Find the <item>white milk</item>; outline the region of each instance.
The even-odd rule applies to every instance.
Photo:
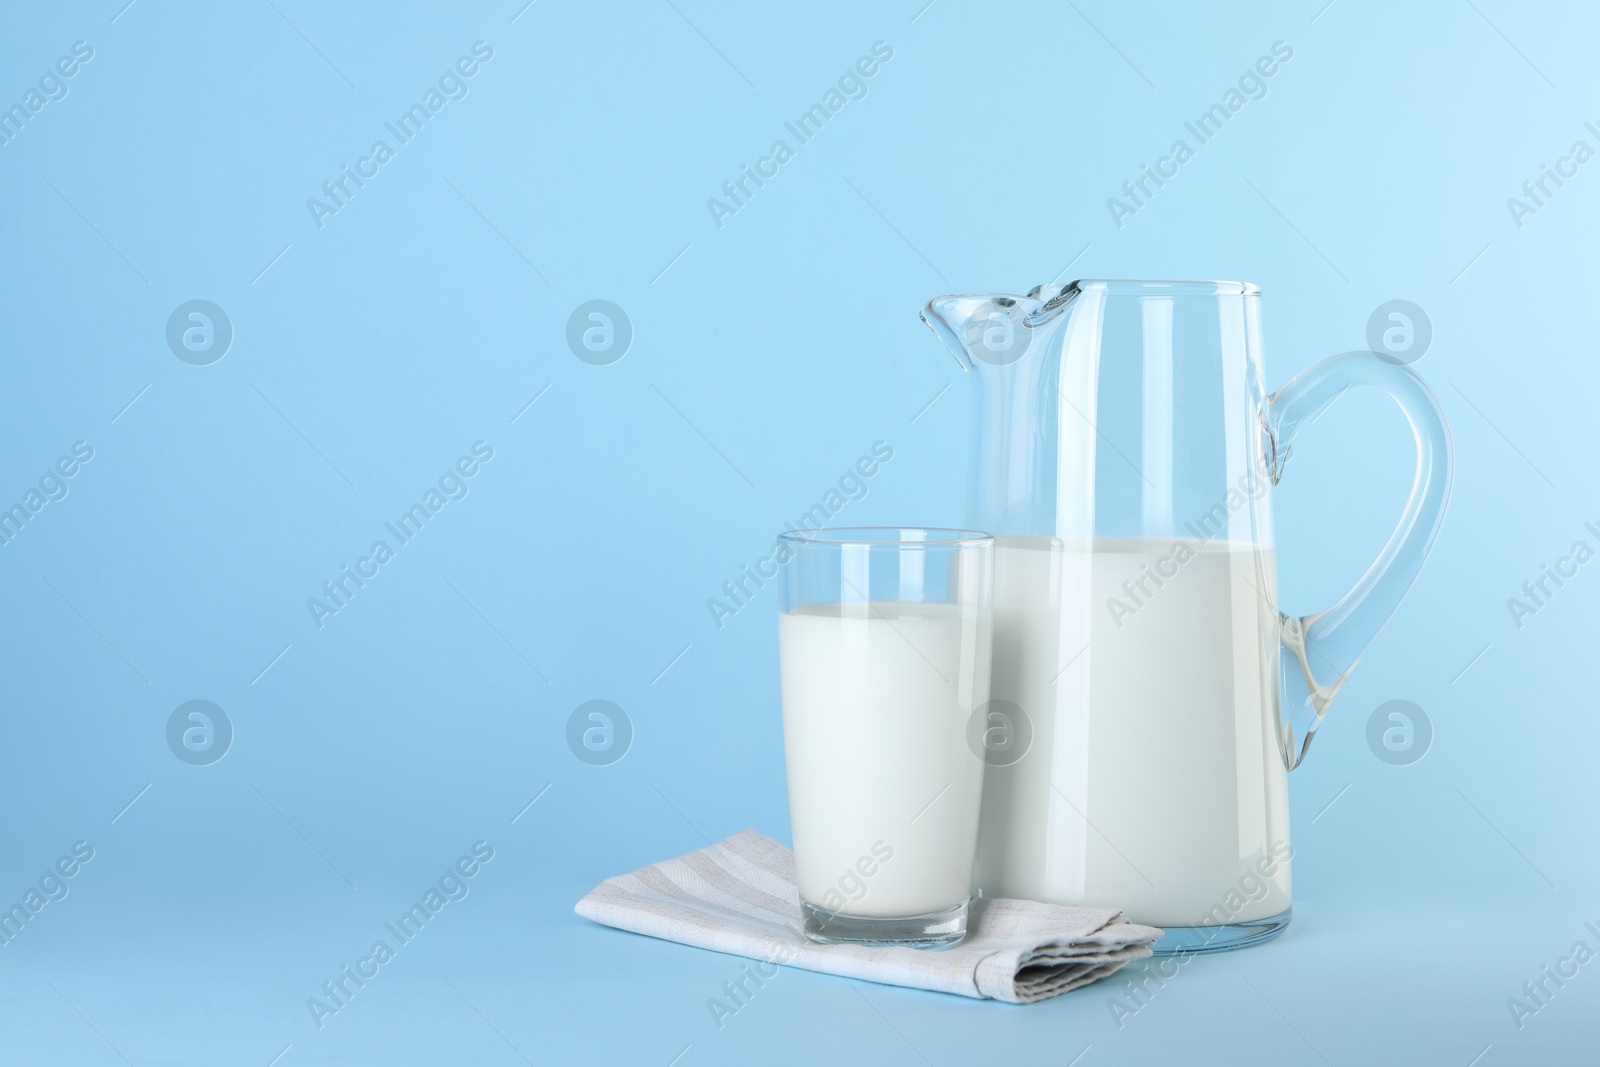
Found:
[[[805,901],[856,917],[907,917],[943,910],[970,898],[984,764],[967,745],[966,730],[971,712],[987,698],[989,621],[961,605],[878,601],[865,603],[809,605],[779,616],[783,722],[792,829],[800,894]]]
[[[1033,725],[1032,748],[1017,764],[987,770],[977,882],[984,894],[1123,908],[1133,921],[1168,927],[1247,921],[1277,914],[1290,905],[1285,771],[1274,734],[1278,686],[1278,625],[1272,553],[1252,545],[1185,542],[1192,556],[1179,563],[1171,539],[1098,539],[1091,550],[1048,538],[1000,538],[995,553],[993,696],[1020,705]]]

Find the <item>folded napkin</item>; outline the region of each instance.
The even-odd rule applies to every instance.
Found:
[[[1019,1004],[1045,999],[1108,976],[1129,962],[1152,955],[1149,947],[1163,931],[1130,923],[1116,909],[1061,906],[1015,899],[981,898],[971,902],[967,937],[958,945],[942,950],[813,943],[800,930],[800,903],[792,853],[776,841],[748,829],[710,847],[605,880],[574,907],[577,914],[606,925],[684,944],[850,978]]]

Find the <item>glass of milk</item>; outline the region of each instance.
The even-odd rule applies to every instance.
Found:
[[[994,539],[984,533],[952,529],[863,527],[792,531],[781,536],[778,558],[785,570],[779,632],[783,722],[793,842],[805,934],[813,940],[936,948],[956,944],[965,934],[977,842],[990,682]]]

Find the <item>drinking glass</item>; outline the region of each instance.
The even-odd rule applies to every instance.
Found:
[[[927,528],[858,528],[791,531],[781,537],[780,561],[786,566],[779,630],[782,709],[793,843],[805,933],[811,940],[936,948],[955,944],[965,936],[976,848],[984,763],[982,743],[973,744],[973,725],[983,723],[990,677],[993,538],[975,531]]]

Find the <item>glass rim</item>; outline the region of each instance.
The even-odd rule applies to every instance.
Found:
[[[822,527],[814,530],[808,529],[788,530],[779,535],[779,540],[803,544],[897,546],[906,548],[923,547],[976,547],[995,544],[995,537],[988,533],[969,529],[942,527],[893,526],[851,526],[847,527]],[[939,536],[907,537],[908,533]],[[875,534],[888,536],[870,536]]]

